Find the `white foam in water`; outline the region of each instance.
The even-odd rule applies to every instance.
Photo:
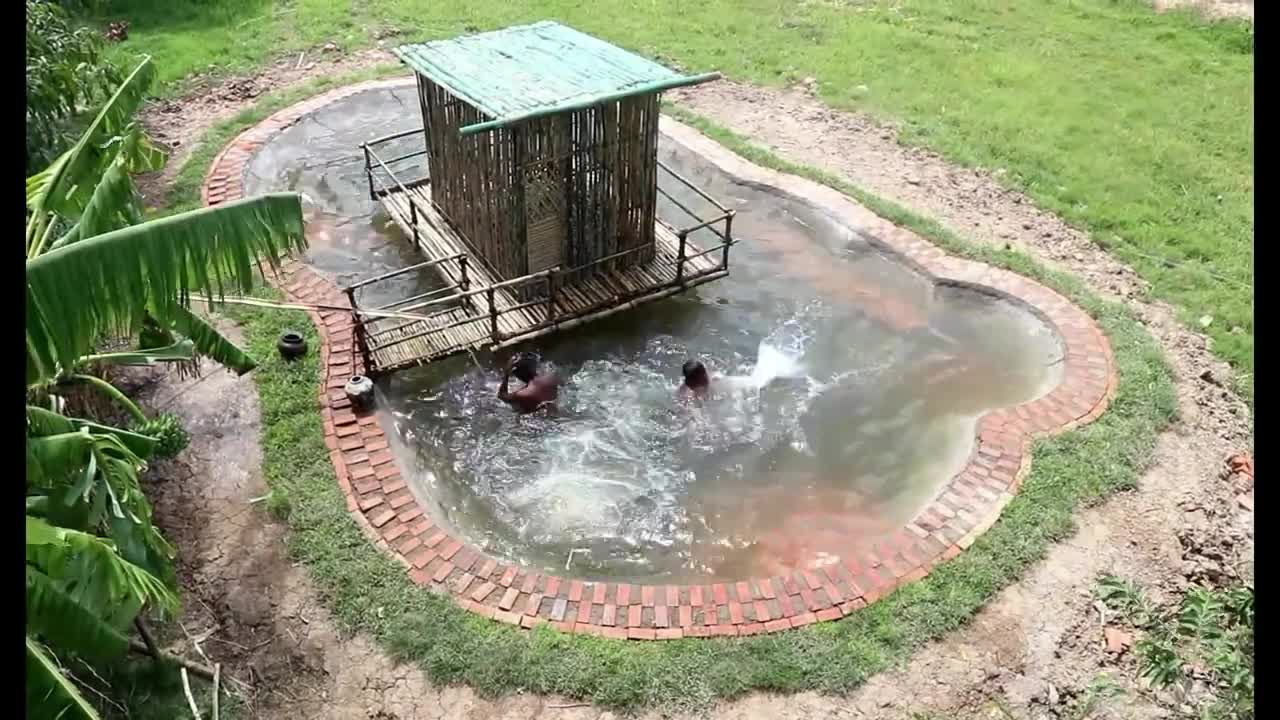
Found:
[[[752,384],[758,389],[762,389],[775,379],[804,377],[804,369],[798,359],[784,353],[763,341],[759,346],[756,364],[750,376]]]
[[[525,513],[535,513],[538,532],[574,532],[599,535],[611,534],[618,522],[617,507],[637,493],[633,485],[616,480],[602,478],[598,474],[558,470],[538,478],[533,482],[512,492],[507,499],[511,506]]]
[[[462,425],[454,427],[464,462],[474,472],[500,479],[490,491],[500,493],[494,504],[501,519],[523,544],[552,548],[561,543],[596,547],[589,560],[597,563],[622,548],[668,545],[695,529],[684,525],[690,519],[705,525],[703,518],[688,517],[682,500],[694,485],[730,482],[735,473],[753,473],[759,447],[783,443],[804,454],[813,452],[799,421],[817,394],[852,375],[876,373],[893,360],[831,376],[805,362],[822,308],[812,304],[777,326],[758,342],[754,363],[742,356],[722,355],[709,364],[738,371],[714,379],[712,399],[691,405],[677,403],[678,361],[691,349],[679,346],[641,363],[605,359],[589,360],[568,377],[558,417],[503,421],[501,432],[475,434]],[[481,408],[470,385],[453,395],[452,404],[438,402],[450,393],[431,395],[432,413],[445,417],[470,417]],[[478,390],[493,393],[490,382]]]
[[[763,340],[758,347],[756,362],[748,375],[726,375],[717,379],[716,384],[732,393],[747,390],[759,391],[778,379],[806,378],[805,368],[798,357],[784,352]]]

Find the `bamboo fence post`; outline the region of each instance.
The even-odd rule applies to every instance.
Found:
[[[374,188],[372,173],[372,166],[369,147],[367,143],[362,143],[361,147],[365,158],[365,167],[366,175],[369,187],[370,199],[376,201],[377,197]]]
[[[728,271],[728,266],[729,250],[732,243],[732,223],[736,212],[732,210],[726,211],[725,226],[725,240],[723,249],[722,264],[722,269]]]
[[[493,286],[487,287],[487,298],[489,310],[490,322],[490,326],[491,338],[498,339],[498,317],[495,300],[495,291]]]
[[[553,321],[555,314],[555,274],[554,272],[547,275],[546,279],[548,296],[547,303],[547,322]]]
[[[676,275],[676,283],[683,286],[684,269],[687,241],[687,232],[681,230],[678,235],[679,241],[677,262]]]

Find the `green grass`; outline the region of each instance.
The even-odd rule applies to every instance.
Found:
[[[1097,299],[1073,278],[1047,270],[1020,253],[974,247],[905,210],[841,185],[878,211],[959,254],[996,264],[1035,278],[1067,295],[1098,319],[1113,344],[1120,377],[1119,391],[1109,411],[1094,424],[1035,445],[1032,471],[998,523],[960,557],[934,570],[928,577],[843,620],[776,635],[730,640],[691,640],[657,643],[618,642],[541,630],[527,633],[476,616],[414,586],[401,566],[384,556],[364,537],[346,511],[323,440],[317,404],[318,360],[315,352],[294,364],[280,361],[273,350],[280,331],[303,326],[310,346],[318,347],[319,338],[301,313],[237,309],[228,312],[243,325],[250,350],[263,362],[255,374],[262,408],[264,473],[272,491],[288,497],[291,552],[306,565],[342,628],[370,633],[397,656],[417,663],[437,683],[467,683],[486,695],[519,690],[562,694],[624,709],[697,707],[751,690],[842,692],[904,658],[921,644],[961,625],[999,589],[1014,581],[1056,541],[1072,533],[1074,511],[1133,485],[1150,458],[1157,434],[1175,415],[1172,376],[1156,344],[1125,307]],[[756,162],[830,181],[819,173],[789,165],[702,121],[699,126]],[[264,106],[211,130],[208,139],[223,141],[285,101],[274,97]],[[202,177],[214,150],[202,147],[183,174]],[[191,203],[194,189],[190,184],[172,200]]]
[[[807,0],[783,3],[760,0],[713,0],[692,4],[668,0],[514,0],[444,3],[433,0],[369,0],[356,4],[323,0],[219,0],[201,3],[124,0],[112,4],[108,16],[131,21],[130,38],[116,53],[151,52],[171,90],[195,72],[245,72],[275,55],[332,41],[347,49],[363,47],[395,30],[388,43],[432,38],[552,17],[669,63],[696,69],[719,68],[734,78],[773,86],[810,76],[818,80],[822,98],[835,107],[861,109],[901,124],[903,141],[930,147],[960,164],[1007,169],[1002,181],[1029,194],[1038,205],[1091,232],[1094,239],[1152,283],[1154,296],[1174,303],[1184,321],[1197,328],[1205,315],[1215,352],[1236,366],[1241,394],[1253,401],[1253,30],[1244,22],[1205,23],[1190,13],[1155,14],[1147,0],[1020,0],[1004,3],[963,0]]]

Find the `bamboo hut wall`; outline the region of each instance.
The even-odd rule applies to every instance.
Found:
[[[578,267],[624,251],[637,251],[589,270],[586,274],[647,262],[654,257],[659,99],[657,94],[629,97],[615,102],[543,117],[484,133],[462,136],[459,128],[490,119],[427,78],[418,75],[419,96],[424,120],[434,203],[496,274],[509,279],[529,273],[528,226],[530,222],[527,193],[535,183],[563,186],[564,241],[561,253],[566,267]]]
[[[565,256],[567,266],[576,267],[628,250],[639,250],[591,271],[621,268],[651,260],[654,254],[654,215],[656,207],[656,179],[658,112],[658,96],[652,93],[522,124],[522,128],[541,139],[520,144],[524,167],[540,166],[555,158],[564,158],[567,225]]]
[[[525,220],[529,233],[533,232],[535,224],[544,229],[555,227],[555,254],[561,264],[567,261],[568,212],[571,205],[571,195],[568,183],[570,161],[568,123],[564,115],[553,115],[531,121],[521,125],[517,143],[517,154],[525,160],[518,165],[523,195]],[[527,254],[533,255],[536,249],[529,246]],[[528,267],[529,272],[545,268]]]
[[[525,227],[522,209],[522,189],[515,184],[515,157],[510,148],[514,130],[503,128],[492,132],[463,136],[458,132],[461,127],[491,119],[420,74],[418,83],[430,168],[433,201],[445,217],[457,227],[476,255],[501,277],[514,278],[527,273],[523,236]]]

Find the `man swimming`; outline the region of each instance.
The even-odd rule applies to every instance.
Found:
[[[554,410],[554,402],[557,398],[560,379],[555,374],[538,374],[539,364],[538,357],[532,353],[521,353],[511,363],[507,364],[502,381],[497,393],[498,398],[520,413],[530,413],[544,408]],[[510,375],[525,383],[523,387],[513,392],[508,390]]]
[[[705,398],[710,392],[710,377],[703,363],[693,358],[682,365],[682,372],[684,381],[677,391],[682,398]]]

